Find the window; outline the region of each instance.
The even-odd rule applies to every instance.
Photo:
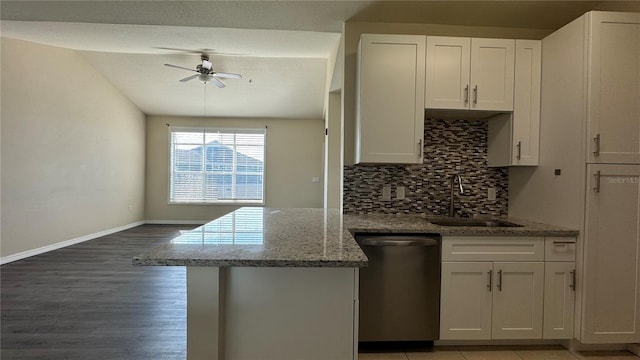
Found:
[[[169,203],[233,203],[264,204],[264,180],[265,130],[245,129],[181,128],[170,127],[170,180]]]

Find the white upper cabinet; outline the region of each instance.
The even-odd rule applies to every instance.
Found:
[[[539,162],[540,107],[541,91],[541,40],[516,40],[515,61],[515,80],[513,112],[500,114],[489,119],[488,142],[488,166],[536,166]]]
[[[588,69],[589,95],[589,104],[587,114],[590,139],[590,150],[587,155],[587,163],[640,163],[640,13],[591,12],[589,16],[589,65]]]
[[[509,111],[513,110],[514,71],[515,53],[515,40],[503,39],[484,39],[472,38],[471,43],[471,52],[470,109],[475,110]]]
[[[515,83],[513,121],[513,139],[511,161],[511,165],[538,165],[539,149],[541,78],[541,40],[516,40]]]
[[[434,109],[462,109],[496,111],[513,111],[515,40],[447,37],[427,36],[425,106]]]
[[[441,37],[427,36],[426,71],[426,93],[425,104],[426,108],[449,109],[469,109],[469,98],[471,38]]]
[[[427,36],[415,35],[396,35],[362,34],[360,40],[357,64],[357,84],[356,95],[357,99],[356,120],[356,163],[422,163],[424,130],[425,43]]]

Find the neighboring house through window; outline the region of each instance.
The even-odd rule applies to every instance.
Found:
[[[235,129],[170,127],[170,170],[169,203],[217,203],[264,204],[264,175],[265,141],[266,133],[265,129]]]

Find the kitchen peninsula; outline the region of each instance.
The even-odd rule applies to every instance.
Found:
[[[489,235],[570,237],[578,235],[575,231],[512,219],[519,227],[490,228],[434,225],[428,221],[433,219],[420,215],[342,215],[338,210],[250,208],[242,208],[184,234],[167,243],[133,259],[134,265],[187,266],[187,347],[188,359],[242,359],[251,358],[276,359],[357,359],[358,319],[358,269],[367,265],[367,259],[352,235],[366,232],[389,233],[427,233],[443,235]]]

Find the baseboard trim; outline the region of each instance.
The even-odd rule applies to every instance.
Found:
[[[450,347],[461,346],[550,346],[559,345],[564,347],[562,339],[522,339],[518,340],[434,340],[434,346]]]
[[[207,223],[211,221],[212,220],[147,220],[146,219],[145,224],[167,225],[202,225]]]
[[[582,343],[576,339],[572,339],[570,345],[569,350],[573,352],[590,351],[616,351],[623,350],[627,349],[627,344],[610,344],[606,343],[600,344],[586,344]]]
[[[2,257],[0,257],[0,265],[3,265],[12,262],[48,252],[97,238],[108,235],[125,230],[145,224],[145,221],[138,221],[122,226],[113,228],[64,241],[38,248],[29,250],[14,254]]]

